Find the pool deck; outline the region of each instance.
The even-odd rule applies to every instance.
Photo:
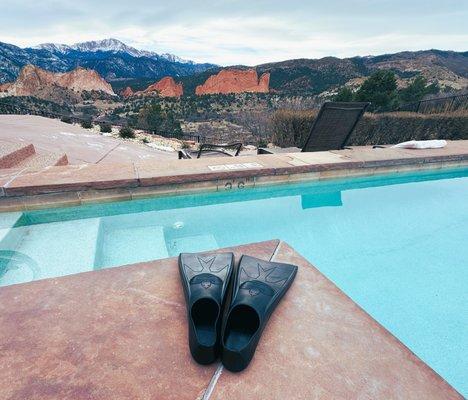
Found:
[[[30,115],[0,115],[0,140],[14,144],[21,143],[32,143],[39,154],[44,153],[66,153],[70,164],[130,162],[136,160],[158,160],[174,158],[177,154],[154,149],[142,144],[99,135],[77,125],[68,124],[56,119]]]
[[[0,170],[0,211],[10,211],[83,204],[93,202],[129,200],[137,198],[203,191],[241,190],[246,187],[251,187],[274,183],[284,183],[302,180],[319,180],[336,178],[465,166],[468,166],[468,140],[450,141],[445,148],[439,149],[415,150],[388,148],[356,147],[346,150],[306,153],[295,153],[271,155],[205,158],[190,160],[146,161],[58,166],[39,169],[8,169]]]
[[[172,258],[62,277],[0,288],[0,398],[12,400],[37,399],[87,400],[100,399],[174,399],[207,400],[224,399],[462,399],[461,395],[303,258],[284,242],[273,240],[231,248],[238,260],[245,253],[259,258],[296,264],[300,267],[295,282],[273,315],[263,335],[252,363],[244,372],[235,374],[225,370],[219,362],[209,366],[200,366],[193,361],[188,350],[186,312],[176,258]]]

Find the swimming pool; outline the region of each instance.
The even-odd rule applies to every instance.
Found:
[[[0,214],[0,286],[177,255],[182,251],[193,252],[278,238],[288,242],[317,267],[355,301],[463,394],[468,395],[468,341],[466,333],[468,325],[468,168],[436,173],[432,172],[274,186],[232,192],[166,197],[127,202],[89,205],[80,207]]]

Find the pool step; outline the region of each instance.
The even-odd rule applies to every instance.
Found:
[[[38,169],[47,167],[52,166],[59,166],[68,165],[68,160],[66,154],[49,153],[47,154],[36,154],[24,160],[15,167],[20,168],[31,168]]]
[[[166,247],[163,227],[156,225],[137,226],[126,216],[113,218],[112,224],[102,224],[100,236],[95,264],[95,269],[107,267],[117,266],[158,259],[167,258],[169,255]],[[115,224],[117,218],[121,223]]]
[[[212,250],[216,249],[220,247],[217,242],[215,238],[212,234],[199,234],[201,235],[181,236],[183,237],[166,238],[170,256],[178,256],[182,252],[200,252]]]
[[[0,141],[0,169],[19,168],[30,168],[39,169],[52,166],[68,165],[68,159],[66,154],[62,153],[44,153],[46,152],[37,153],[33,144],[13,143]]]
[[[14,143],[0,141],[0,169],[12,168],[35,154],[35,149],[32,144]]]
[[[18,235],[15,234],[15,230],[12,229],[22,216],[24,214],[21,212],[12,212],[8,213],[2,213],[0,221],[0,250],[2,249],[15,247],[18,241]]]
[[[100,218],[92,218],[79,220],[48,223],[12,228],[10,235],[16,239],[16,246],[6,246],[1,249],[5,254],[18,262],[10,267],[0,278],[0,286],[71,274],[93,270],[95,255],[100,223]],[[65,246],[64,243],[73,243],[74,244]],[[7,250],[11,253],[6,254]]]
[[[99,240],[95,264],[95,269],[100,268],[116,266],[164,258],[169,257],[164,234],[164,223],[155,217],[156,211],[145,212],[119,215],[104,218],[101,225]]]

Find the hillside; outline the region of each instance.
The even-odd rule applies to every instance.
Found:
[[[468,89],[468,52],[457,52],[433,50],[341,59],[333,57],[318,59],[297,59],[259,65],[255,67],[237,66],[224,68],[211,65],[204,67],[171,55],[159,55],[129,47],[120,42],[102,41],[69,46],[52,44],[42,45],[35,49],[22,49],[9,45],[0,45],[0,80],[5,81],[10,76],[1,66],[14,64],[15,68],[31,58],[46,71],[29,68],[30,73],[24,75],[14,84],[0,84],[0,112],[26,112],[67,115],[79,118],[110,121],[121,125],[134,121],[142,108],[156,105],[167,115],[181,123],[186,133],[212,137],[221,140],[228,140],[230,130],[236,138],[252,143],[269,135],[269,120],[273,112],[280,109],[302,110],[317,107],[345,85],[356,88],[376,70],[393,70],[397,77],[398,92],[417,76],[422,74],[430,82],[437,82],[440,89],[451,93]],[[80,72],[69,76],[52,76],[52,71],[69,70],[68,62],[79,55],[86,63],[95,62],[97,71]],[[159,68],[170,65],[171,71],[147,68],[146,63],[158,61]],[[87,76],[95,76],[93,86],[89,88]],[[16,56],[7,59],[1,48]],[[176,71],[175,67],[184,69],[184,77]],[[103,71],[105,80],[100,80],[99,71]],[[226,132],[216,138],[216,130]]]
[[[404,52],[386,55],[362,57],[356,57],[343,59],[328,57],[317,60],[301,59],[260,65],[256,68],[260,73],[271,72],[270,85],[273,90],[289,93],[303,93],[318,94],[344,84],[357,84],[377,69],[386,69],[393,70],[400,79],[400,84],[404,85],[406,80],[420,74],[427,78],[429,82],[438,82],[443,87],[458,90],[468,87],[468,52],[459,53],[450,51],[429,50],[416,52]]]
[[[386,55],[348,58],[342,59],[331,57],[327,57],[320,59],[296,59],[259,65],[255,67],[259,75],[270,72],[270,92],[292,95],[315,95],[334,90],[340,86],[345,85],[355,86],[360,84],[364,78],[368,76],[377,69],[389,69],[394,71],[398,77],[400,85],[405,86],[407,81],[420,73],[431,82],[438,82],[441,87],[450,90],[460,90],[468,87],[468,52],[458,52],[433,50],[414,52],[404,52]],[[185,93],[189,94],[193,93],[198,85],[203,84],[210,75],[218,73],[221,68],[215,68],[196,74],[180,78],[184,86]],[[243,66],[235,66],[240,69],[248,68]]]

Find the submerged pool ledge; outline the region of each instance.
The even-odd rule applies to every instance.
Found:
[[[191,359],[187,343],[186,310],[175,257],[123,267],[83,273],[0,288],[0,342],[3,350],[0,354],[0,364],[9,367],[0,369],[0,398],[70,399],[85,398],[113,399],[118,398],[205,399],[239,399],[247,397],[254,399],[368,398],[381,399],[462,399],[461,395],[287,244],[277,240],[232,247],[237,261],[243,253],[263,259],[296,264],[299,270],[295,281],[273,315],[265,330],[252,363],[244,372],[236,374],[227,371],[218,363],[208,366],[200,366]]]
[[[21,170],[14,169],[0,170],[0,211],[15,211],[63,206],[71,206],[96,202],[129,200],[147,197],[206,191],[233,191],[267,184],[295,182],[303,180],[317,180],[415,171],[420,170],[462,167],[468,165],[468,140],[452,141],[443,149],[413,150],[388,148],[376,149],[367,146],[338,151],[251,156],[231,158],[205,158],[192,160],[144,161],[122,164],[88,164],[50,167],[38,170],[28,168]]]

